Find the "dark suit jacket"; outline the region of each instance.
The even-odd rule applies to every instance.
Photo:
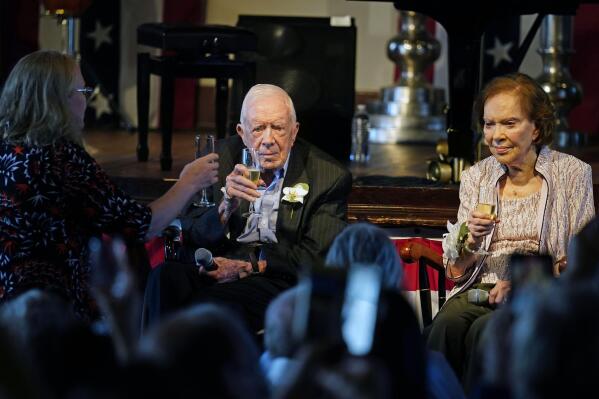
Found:
[[[266,276],[270,274],[296,279],[298,267],[321,264],[331,243],[336,236],[347,224],[347,201],[352,185],[351,174],[333,158],[304,141],[298,138],[292,148],[283,187],[291,187],[298,183],[308,183],[309,191],[302,204],[291,204],[283,201],[279,207],[276,231],[278,244],[269,244],[261,247],[267,262]],[[248,210],[248,201],[242,201],[240,207],[231,218],[227,226],[222,226],[218,218],[217,206],[206,210],[190,206],[182,218],[185,245],[195,248],[202,247],[210,249],[214,255],[242,258],[247,258],[247,250],[235,240],[243,231],[246,220],[240,215]],[[217,142],[217,151],[220,157],[219,182],[214,187],[214,200],[217,205],[223,199],[220,189],[225,183],[225,178],[239,161],[244,144],[239,136],[233,136]]]

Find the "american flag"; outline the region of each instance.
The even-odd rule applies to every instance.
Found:
[[[83,75],[87,85],[96,88],[96,93],[91,99],[86,114],[86,125],[90,126],[105,124],[117,125],[119,116],[118,108],[119,100],[119,79],[120,35],[120,0],[104,0],[100,2],[95,2],[86,10],[81,19],[79,42],[80,50],[80,63]]]
[[[136,55],[139,50],[136,41],[136,27],[144,22],[170,22],[200,24],[205,20],[206,1],[182,0],[130,0],[126,1],[112,0],[95,1],[81,18],[80,49],[85,78],[88,84],[101,88],[90,102],[86,117],[86,125],[111,123],[136,126]],[[174,129],[188,129],[193,128],[196,110],[196,92],[197,86],[195,80],[176,80],[174,125]],[[156,126],[158,121],[159,80],[154,79],[151,89],[151,125]]]
[[[573,79],[582,85],[583,93],[582,103],[574,108],[569,115],[570,129],[586,132],[590,135],[599,135],[599,115],[596,111],[599,107],[599,81],[595,76],[599,66],[599,26],[597,22],[599,18],[599,5],[580,5],[574,20],[574,39],[573,44],[575,53],[571,56],[569,66]],[[514,63],[517,49],[523,41],[537,15],[524,15],[517,17],[512,17],[497,21],[490,26],[483,37],[483,47],[481,51],[481,80],[483,85],[492,77],[515,71]],[[435,62],[431,79],[433,86],[447,88],[447,34],[440,24],[432,24],[431,31],[441,43],[442,53],[439,59]],[[542,73],[542,60],[537,51],[540,46],[538,31],[520,66],[519,71],[528,74],[535,79]]]

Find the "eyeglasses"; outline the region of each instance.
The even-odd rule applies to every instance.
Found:
[[[84,87],[82,88],[74,89],[74,91],[78,92],[83,94],[88,101],[91,98],[95,91],[95,89],[91,87]]]

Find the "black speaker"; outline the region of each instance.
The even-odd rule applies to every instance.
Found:
[[[258,40],[258,53],[245,55],[256,61],[256,83],[270,83],[281,87],[288,92],[294,103],[300,127],[299,136],[305,139],[342,162],[348,161],[351,142],[351,122],[354,110],[356,29],[352,18],[290,17],[240,15],[237,25],[256,33]]]

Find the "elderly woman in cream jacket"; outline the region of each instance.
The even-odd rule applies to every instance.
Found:
[[[554,259],[554,272],[557,276],[565,268],[568,242],[594,215],[591,167],[575,157],[548,149],[555,126],[554,110],[549,98],[540,86],[528,76],[519,73],[495,78],[483,89],[475,105],[474,117],[492,154],[463,173],[460,188],[460,205],[458,215],[458,226],[464,223],[469,232],[457,250],[445,241],[445,261],[448,278],[456,282],[449,299],[425,332],[429,349],[443,352],[468,391],[472,382],[472,361],[479,335],[497,304],[504,302],[511,288],[509,261],[510,254],[549,255]],[[467,291],[474,288],[486,290],[489,294],[488,303],[481,305],[468,302]],[[477,205],[482,203],[492,205],[496,211],[492,214],[481,212]]]

